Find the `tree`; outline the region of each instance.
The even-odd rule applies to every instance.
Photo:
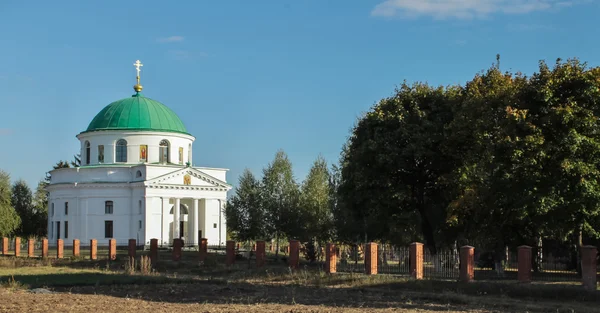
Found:
[[[457,185],[457,195],[448,210],[448,223],[453,227],[467,240],[463,243],[475,244],[484,249],[493,249],[497,268],[500,274],[507,244],[521,244],[531,236],[530,232],[533,226],[529,219],[529,213],[539,207],[536,196],[535,187],[541,156],[539,148],[543,140],[539,131],[526,121],[527,111],[523,109],[522,91],[528,80],[521,75],[500,72],[498,66],[494,66],[484,73],[476,76],[464,87],[462,100],[455,110],[454,118],[450,125],[449,151],[456,153],[455,158],[460,160],[460,165],[456,169],[453,180]]]
[[[600,68],[588,68],[586,64],[574,59],[563,62],[559,59],[552,69],[541,61],[539,67],[539,72],[532,76],[523,96],[525,107],[529,112],[528,121],[543,133],[542,153],[546,156],[542,161],[544,171],[540,173],[540,202],[546,203],[538,216],[538,220],[543,220],[547,226],[546,231],[554,236],[572,240],[575,252],[583,243],[584,234],[598,239],[600,232],[596,223],[600,214],[600,132],[598,132],[598,121],[600,117]]]
[[[62,160],[58,162],[53,166],[53,170],[59,169],[62,168],[70,168],[71,166],[68,161],[64,161]],[[51,175],[48,171],[46,174],[45,181],[49,184],[51,181]],[[72,164],[75,163],[73,160]]]
[[[12,194],[11,201],[12,205],[19,216],[22,222],[18,232],[22,236],[29,236],[35,232],[33,228],[32,222],[34,214],[33,199],[31,189],[27,186],[26,182],[22,180],[17,180],[19,181],[15,182],[12,188]]]
[[[48,193],[45,188],[46,188],[48,184],[44,179],[39,182],[33,197],[33,204],[34,214],[32,219],[32,223],[34,231],[35,236],[42,237],[47,235],[48,209]]]
[[[235,191],[235,195],[230,198],[225,209],[225,214],[228,228],[234,234],[234,238],[241,241],[264,239],[267,237],[265,226],[266,213],[264,210],[261,199],[261,187],[260,183],[248,169],[245,169],[239,179],[239,184]]]
[[[10,182],[10,176],[4,171],[0,170],[0,236],[12,236],[19,227],[21,223],[19,216],[12,205],[11,199],[12,197],[12,192]]]
[[[304,235],[308,241],[308,258],[313,262],[318,256],[316,242],[322,247],[332,236],[332,217],[330,203],[331,190],[330,179],[330,174],[328,170],[327,163],[323,157],[319,156],[313,164],[306,179],[302,184],[300,200],[300,207],[303,215],[302,222],[304,226]]]
[[[342,171],[339,189],[340,203],[346,217],[360,224],[355,231],[362,232],[365,241],[378,240],[399,242],[413,240],[422,235],[432,254],[437,252],[438,239],[445,237],[439,232],[445,220],[445,210],[451,198],[447,194],[447,179],[455,167],[455,161],[450,154],[446,153],[444,148],[448,135],[445,128],[452,119],[452,107],[460,94],[460,89],[456,87],[445,88],[441,87],[434,88],[426,84],[417,83],[411,86],[403,83],[393,96],[382,100],[369,111],[355,126],[349,139],[341,161]]]
[[[263,191],[263,202],[266,215],[267,232],[275,238],[277,247],[276,254],[278,256],[279,246],[279,239],[286,236],[291,238],[302,235],[302,225],[298,222],[301,218],[298,207],[299,195],[300,194],[298,186],[294,179],[291,163],[283,150],[279,150],[276,154],[274,159],[263,171],[263,177],[262,181]]]
[[[81,165],[81,154],[78,154],[73,156],[74,160],[70,162],[70,165],[73,167],[80,167]]]

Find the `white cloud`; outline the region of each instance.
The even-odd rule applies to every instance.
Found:
[[[523,14],[527,13],[571,6],[579,2],[589,2],[584,0],[387,0],[375,6],[371,13],[372,16],[390,17],[397,16],[410,17],[427,16],[431,16],[437,19],[463,19],[482,18],[492,14]]]
[[[160,43],[165,43],[180,42],[184,40],[185,38],[182,36],[171,36],[169,37],[159,38],[156,40]]]

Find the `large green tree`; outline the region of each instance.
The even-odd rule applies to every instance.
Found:
[[[9,174],[4,171],[0,170],[0,236],[10,236],[14,234],[18,229],[20,225],[21,221],[19,216],[15,210],[12,204],[12,188],[10,182],[10,178]]]
[[[448,178],[455,167],[455,161],[452,154],[446,153],[445,145],[448,137],[446,128],[452,119],[452,108],[460,94],[460,87],[434,87],[420,83],[410,85],[403,83],[393,96],[382,100],[360,119],[353,130],[341,159],[341,182],[338,190],[339,202],[344,217],[356,221],[349,226],[359,225],[354,232],[362,233],[364,241],[373,240],[392,241],[398,243],[423,238],[434,255],[442,239],[446,239],[441,230],[445,220],[445,210],[451,198],[448,194]]]
[[[584,235],[599,238],[600,230],[597,223],[600,212],[600,131],[600,68],[588,68],[586,64],[574,59],[564,62],[559,59],[553,68],[540,61],[539,72],[532,76],[523,96],[524,108],[528,110],[528,121],[543,133],[542,153],[546,156],[542,162],[543,172],[540,173],[540,202],[546,205],[537,220],[542,220],[546,226],[545,233],[558,238],[571,239],[575,247],[581,247]]]
[[[455,107],[454,119],[450,125],[449,152],[456,153],[455,159],[460,159],[460,165],[456,169],[453,180],[456,184],[457,192],[455,199],[448,208],[448,223],[464,238],[466,243],[494,251],[496,268],[500,270],[505,248],[509,244],[523,244],[531,235],[533,226],[529,213],[538,208],[536,186],[542,155],[539,148],[543,140],[539,131],[526,121],[527,111],[522,109],[523,103],[521,99],[522,91],[527,82],[525,76],[502,72],[495,66],[484,73],[476,75],[464,88],[462,98],[459,105]]]
[[[242,241],[267,239],[266,224],[265,225],[266,215],[261,197],[261,184],[249,170],[245,169],[239,179],[239,183],[233,196],[228,200],[228,204],[225,208],[225,214],[228,228],[233,234],[235,239]]]
[[[263,203],[266,214],[266,220],[267,230],[271,237],[276,239],[276,243],[277,247],[276,254],[278,254],[279,246],[279,239],[286,237],[291,238],[302,236],[302,227],[301,216],[299,208],[299,200],[300,192],[299,187],[294,178],[291,161],[283,150],[279,150],[276,154],[274,159],[263,171],[263,177],[262,181],[263,191],[262,195]]]

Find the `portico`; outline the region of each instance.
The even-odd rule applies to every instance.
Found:
[[[200,238],[206,238],[211,237],[213,244],[225,243],[225,223],[223,213],[223,205],[226,199],[188,198],[190,197],[174,198],[163,197],[161,200],[161,233],[159,239],[160,245],[171,245],[174,239],[183,239],[186,246],[198,246]]]

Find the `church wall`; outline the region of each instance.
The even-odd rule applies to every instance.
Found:
[[[188,162],[189,156],[188,152],[191,144],[193,144],[193,137],[188,135],[164,132],[129,132],[107,131],[100,131],[77,135],[81,142],[81,148],[82,164],[85,165],[85,155],[86,151],[84,146],[86,141],[90,141],[90,165],[94,165],[99,164],[98,159],[98,145],[104,145],[104,164],[115,163],[115,145],[118,140],[123,139],[127,141],[127,163],[130,164],[140,163],[140,145],[147,145],[148,149],[147,154],[147,163],[155,163],[159,162],[159,144],[161,140],[165,139],[170,142],[169,157],[169,163],[179,164],[179,147],[183,147],[182,160],[181,164]]]

